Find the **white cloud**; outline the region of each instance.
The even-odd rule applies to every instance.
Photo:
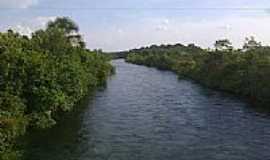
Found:
[[[35,24],[42,26],[40,27],[45,27],[48,22],[50,21],[54,21],[57,17],[56,16],[52,16],[44,17],[41,16],[34,19],[35,22],[32,23],[37,23]]]
[[[164,19],[162,22],[163,25],[168,25],[169,23],[169,19]]]
[[[158,23],[157,26],[154,28],[158,31],[167,31],[169,28],[169,19],[162,19],[160,23],[159,21],[159,25]]]
[[[156,28],[157,31],[167,31],[168,30],[168,26],[162,25],[158,25]]]
[[[36,31],[36,30],[45,28],[47,23],[50,21],[52,21],[56,19],[56,17],[52,16],[45,17],[39,16],[41,17],[37,17],[29,20],[26,20],[20,23],[13,27],[10,27],[21,34],[25,35],[30,36],[32,32]]]
[[[38,3],[38,0],[0,0],[0,7],[3,8],[27,8],[34,5]]]
[[[218,29],[225,30],[223,31],[228,31],[232,29],[231,25],[228,24],[224,25],[218,26]]]
[[[32,35],[30,34],[34,31],[29,27],[25,26],[23,26],[19,24],[20,25],[15,26],[13,29],[23,35],[30,36]]]

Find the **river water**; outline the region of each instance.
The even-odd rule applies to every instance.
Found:
[[[26,149],[25,154],[27,160],[209,160],[265,160],[270,159],[270,118],[269,114],[257,112],[244,101],[236,97],[208,89],[201,86],[188,80],[178,80],[176,75],[170,72],[165,71],[161,71],[151,68],[126,63],[122,60],[112,61],[116,68],[116,74],[109,79],[107,83],[107,87],[99,90],[90,98],[85,101],[84,106],[68,116],[52,129],[32,133],[25,137]]]

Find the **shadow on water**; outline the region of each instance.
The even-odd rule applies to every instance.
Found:
[[[38,130],[32,130],[24,136],[19,139],[20,147],[22,150],[23,155],[23,159],[28,160],[60,160],[64,157],[69,157],[71,160],[77,147],[80,143],[81,139],[80,131],[82,127],[83,113],[90,107],[96,92],[101,92],[106,89],[106,83],[105,83],[95,91],[90,93],[81,100],[76,106],[72,112],[65,113],[57,120],[57,124],[50,129]]]
[[[175,74],[167,71],[161,71],[151,68],[129,64],[121,60],[116,60],[112,62],[116,67],[116,74],[109,79],[107,83],[107,87],[97,91],[94,95],[87,98],[75,112],[70,113],[54,127],[48,130],[33,132],[24,137],[25,150],[26,160],[204,160],[208,159],[215,160],[255,160],[260,159],[264,160],[270,158],[270,114],[258,112],[244,101],[235,96],[205,88],[193,82],[186,80],[179,80]]]

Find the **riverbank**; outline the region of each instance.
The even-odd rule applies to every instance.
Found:
[[[191,81],[183,79],[179,80],[176,74],[169,71],[161,71],[156,69],[124,62],[124,60],[116,60],[112,62],[116,69],[116,74],[107,80],[107,87],[101,90],[97,90],[95,94],[84,105],[81,110],[68,116],[51,129],[41,132],[28,134],[28,138],[23,139],[28,142],[26,148],[27,155],[26,160],[98,160],[102,159],[119,160],[176,160],[183,159],[194,160],[203,159],[236,160],[243,159],[247,160],[262,159],[267,159],[270,155],[269,151],[270,143],[269,133],[270,127],[270,116],[265,112],[258,112],[245,101],[238,98],[233,95],[209,89]]]
[[[133,50],[130,51],[126,61],[136,64],[144,65],[161,69],[169,70],[173,71],[179,75],[179,77],[188,77],[208,87],[232,93],[241,96],[247,97],[252,104],[256,106],[269,109],[270,99],[270,87],[269,83],[270,67],[270,51],[269,47],[258,46],[258,47],[250,49],[246,51],[236,50],[225,50],[207,51],[193,45],[188,46],[180,45],[181,44],[173,46],[157,46]]]

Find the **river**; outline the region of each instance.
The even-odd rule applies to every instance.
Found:
[[[237,97],[220,92],[208,89],[188,80],[179,80],[174,73],[166,71],[161,71],[151,68],[126,63],[122,60],[116,60],[112,62],[116,68],[116,74],[109,79],[105,88],[99,90],[92,96],[83,103],[84,106],[69,115],[57,125],[49,130],[36,132],[26,136],[24,140],[26,144],[26,148],[25,155],[27,160],[209,160],[265,160],[270,158],[270,117],[268,113],[258,112],[251,107],[243,100]]]

